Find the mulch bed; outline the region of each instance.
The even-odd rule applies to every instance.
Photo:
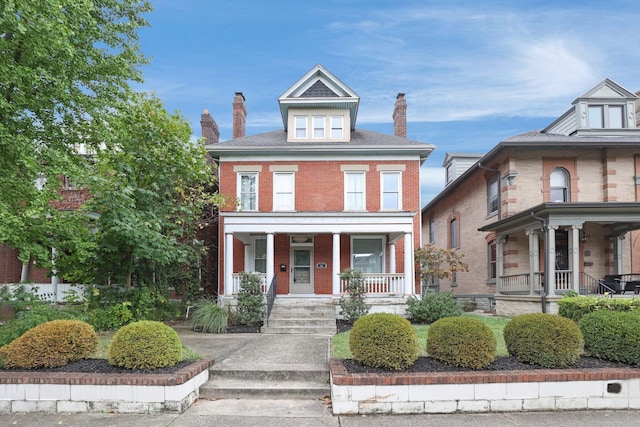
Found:
[[[107,374],[168,374],[177,372],[183,367],[193,363],[193,361],[184,361],[172,366],[155,369],[130,369],[118,367],[110,365],[106,359],[83,359],[60,367],[54,368],[50,368],[3,370],[7,372],[63,372]]]

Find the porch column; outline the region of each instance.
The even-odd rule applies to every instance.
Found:
[[[615,237],[614,244],[614,250],[615,274],[624,274],[623,269],[623,263],[622,246],[623,248],[622,240],[624,239],[624,235],[619,235]]]
[[[410,295],[415,294],[415,286],[413,285],[414,279],[414,261],[413,242],[412,233],[408,232],[404,234],[404,261],[405,283],[405,294]]]
[[[244,271],[249,272],[250,272],[254,271],[254,267],[250,265],[250,261],[254,258],[251,253],[252,249],[251,245],[248,244],[244,244]]]
[[[529,294],[534,296],[535,292],[535,287],[537,278],[535,273],[536,273],[539,267],[539,234],[535,231],[527,231],[526,234],[528,235],[529,243]]]
[[[504,248],[504,244],[506,240],[505,236],[500,236],[496,238],[496,273],[497,291],[499,294],[502,290],[502,282],[504,274],[504,257],[503,252]]]
[[[225,233],[224,261],[224,296],[232,296],[233,286],[233,233]]]
[[[56,249],[52,248],[51,250],[52,254],[52,263],[51,274],[52,272],[51,281],[53,297],[53,302],[56,303],[58,302],[58,291],[59,277],[57,276],[57,272],[55,268],[56,253]]]
[[[274,276],[274,233],[267,233],[266,244],[266,282],[267,290]]]
[[[393,273],[392,274],[396,273],[396,247],[395,243],[390,243],[389,246],[389,273]]]
[[[340,233],[333,233],[332,256],[332,295],[336,296],[340,295]]]
[[[547,285],[546,283],[547,293],[548,296],[555,296],[555,275],[556,249],[555,234],[557,227],[548,226],[547,237],[547,248],[548,254],[546,260],[545,267],[548,273],[547,275],[549,283]]]
[[[580,273],[579,244],[579,238],[580,230],[582,227],[574,225],[571,230],[571,247],[569,248],[571,260],[572,280],[572,287],[576,292],[580,293]]]

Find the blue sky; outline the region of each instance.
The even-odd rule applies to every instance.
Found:
[[[319,62],[361,96],[357,127],[389,134],[394,133],[391,117],[396,94],[403,91],[407,100],[408,138],[437,146],[422,168],[422,206],[444,187],[444,174],[441,165],[446,152],[484,153],[505,138],[534,129],[542,129],[571,106],[571,102],[607,76],[633,92],[640,90],[640,4],[637,0],[583,1],[470,1],[328,0],[313,3],[288,0],[151,0],[155,11],[147,15],[152,27],[141,30],[141,50],[152,61],[143,68],[145,83],[137,89],[156,93],[169,111],[177,110],[190,122],[195,136],[200,137],[200,115],[206,107],[220,126],[221,141],[232,138],[232,100],[235,92],[244,92],[247,108],[247,136],[282,128],[276,98]]]

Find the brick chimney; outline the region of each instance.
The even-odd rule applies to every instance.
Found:
[[[406,114],[406,110],[407,106],[404,93],[398,93],[394,107],[394,111],[392,116],[394,123],[394,136],[406,138],[407,137]]]
[[[245,105],[245,100],[244,95],[240,92],[236,92],[233,102],[233,139],[243,137],[245,136],[246,126],[246,117],[247,113]]]
[[[210,114],[206,108],[201,116],[201,126],[202,136],[206,138],[206,144],[213,144],[219,142],[219,132],[218,125]]]

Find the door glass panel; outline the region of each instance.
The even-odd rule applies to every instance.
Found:
[[[294,250],[294,283],[300,284],[303,283],[311,283],[311,267],[310,265],[311,255],[309,250]]]

